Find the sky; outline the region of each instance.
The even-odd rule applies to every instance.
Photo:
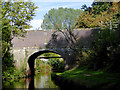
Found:
[[[81,0],[68,0],[70,1],[66,0],[62,1],[64,0],[58,0],[54,1],[56,0],[49,1],[51,0],[42,1],[41,3],[41,0],[39,1],[35,0],[37,1],[33,1],[35,4],[35,6],[39,6],[38,7],[35,12],[36,14],[36,16],[34,16],[32,22],[31,20],[30,25],[33,27],[29,29],[32,30],[39,30],[37,29],[41,30],[41,23],[43,22],[44,16],[47,12],[48,14],[48,11],[52,9],[53,8],[59,9],[57,8],[61,7],[66,8],[67,7],[68,8],[81,9],[81,6],[85,4],[88,6],[92,6],[91,5],[94,0],[85,0],[87,1]],[[72,2],[75,1],[77,2]]]

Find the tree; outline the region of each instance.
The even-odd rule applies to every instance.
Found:
[[[112,6],[112,2],[93,2],[91,6],[93,7],[87,7],[86,4],[82,5],[82,6],[81,10],[82,9],[86,12],[90,12],[88,13],[92,12],[95,16],[97,14],[101,14],[101,12],[108,11],[109,11],[110,7]]]
[[[87,5],[85,4],[81,6],[83,7],[80,9],[83,9],[85,11],[89,11],[89,13],[90,13],[92,9],[90,8],[92,7],[87,7]]]
[[[101,14],[101,12],[108,11],[109,11],[112,5],[112,2],[93,2],[92,4],[93,12],[96,16],[96,14]]]
[[[75,10],[71,8],[62,8],[62,7],[58,9],[54,9],[54,8],[49,11],[47,15],[47,13],[45,14],[43,22],[41,27],[43,28],[41,29],[55,29],[59,32],[61,32],[64,36],[66,40],[70,45],[69,47],[75,51],[76,51],[75,47],[75,43],[78,41],[76,41],[77,37],[78,36],[74,35],[73,31],[73,27],[74,29],[75,27],[76,20],[78,17],[82,12],[83,11],[79,9]],[[61,30],[66,29],[63,31]],[[54,34],[57,32],[52,33]]]
[[[111,19],[114,23],[115,22],[119,21],[115,18],[119,17],[119,3],[117,2],[93,2],[92,5],[92,7],[88,7],[85,5],[82,6],[82,9],[84,9],[84,11],[79,17],[77,21],[76,26],[78,28],[91,28],[100,27],[101,25],[101,21],[103,22],[103,26],[106,27],[108,27],[108,24],[107,24]]]
[[[80,14],[80,13],[83,11],[79,9],[75,10],[71,8],[62,8],[62,7],[58,9],[54,9],[54,8],[49,11],[49,12],[44,15],[44,19],[42,25],[41,24],[42,29],[59,29],[57,28],[61,29],[64,29],[73,28],[73,27],[76,22],[75,18],[76,20]]]
[[[110,28],[108,27],[104,29],[101,29],[98,33],[96,38],[91,49],[91,50],[90,54],[88,51],[89,54],[88,63],[89,68],[96,70],[101,69],[103,69],[110,72],[118,72],[116,73],[120,72],[119,67],[120,69],[120,59],[119,61],[120,55],[119,57],[120,53],[120,45],[119,47],[120,43],[120,33],[119,28],[120,30],[120,25],[119,23],[117,30],[116,28],[112,29],[108,29]],[[110,10],[106,10],[102,12],[99,13],[101,14],[96,14],[96,16],[94,13],[93,17],[90,18],[91,19],[95,16],[95,21],[93,23],[96,21],[107,21],[111,20],[115,22],[117,22],[120,18],[120,2],[113,2],[112,5],[113,6],[108,9]],[[79,26],[83,27],[82,26],[82,23],[85,27],[86,26],[92,27],[90,26],[88,25],[92,25],[92,23],[89,24],[87,21],[89,21],[89,17],[90,13],[87,13],[88,15],[87,14],[86,16],[86,12],[84,16],[80,16],[79,19]],[[82,19],[82,21],[80,17],[84,17]],[[94,24],[93,26],[97,25],[98,24]],[[99,19],[98,17],[99,15]]]
[[[35,10],[37,7],[33,4],[35,3],[29,2],[21,2],[13,1],[15,2],[10,2],[11,0],[8,2],[2,2],[2,58],[4,58],[6,53],[9,49],[9,48],[11,45],[11,41],[15,36],[20,37],[24,37],[25,32],[26,33],[25,29],[31,28],[30,27],[29,23],[33,18],[34,15],[35,17]]]
[[[77,54],[81,55],[82,54],[79,46],[79,51],[77,47],[76,49],[77,38],[78,40],[77,33],[75,36],[73,28],[74,30],[76,22],[76,21],[78,17],[82,12],[83,11],[79,9],[75,10],[71,8],[62,8],[62,7],[58,9],[52,9],[47,13],[49,14],[45,14],[42,26],[41,25],[42,29],[53,29],[57,30],[52,34],[54,35],[56,32],[56,31],[59,32],[60,32],[64,35],[65,39],[69,44],[68,48],[69,47],[72,51],[73,49],[73,54],[71,56],[73,55],[76,60],[75,55]]]

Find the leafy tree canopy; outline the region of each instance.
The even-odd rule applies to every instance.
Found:
[[[113,23],[114,22],[118,22],[118,18],[120,17],[120,10],[119,8],[120,4],[119,4],[120,2],[93,2],[92,5],[92,7],[88,7],[85,5],[83,5],[81,9],[85,10],[84,11],[79,17],[77,21],[76,26],[78,28],[89,28],[100,27],[101,25],[101,21],[103,25],[104,23],[104,27],[108,27],[109,26],[108,24],[111,19]]]
[[[93,7],[87,7],[86,4],[83,5],[81,9],[83,9],[85,11],[89,11],[89,14],[91,12],[96,15],[97,14],[101,14],[101,12],[108,11],[112,5],[112,2],[93,2],[91,6]]]
[[[82,11],[83,10],[77,9],[75,10],[71,8],[64,8],[60,7],[62,8],[54,9],[54,8],[49,11],[49,12],[44,15],[44,19],[42,25],[41,24],[42,29],[64,29],[73,28],[74,24],[75,26],[76,20],[74,19],[77,19],[80,14]]]
[[[33,19],[33,16],[35,16],[35,10],[37,7],[33,4],[35,3],[29,2],[17,2],[16,0],[12,1],[11,0],[8,2],[2,2],[2,58],[6,52],[7,52],[9,47],[10,47],[11,43],[11,40],[16,36],[18,36],[23,37],[26,31],[24,30],[30,28],[29,21]]]

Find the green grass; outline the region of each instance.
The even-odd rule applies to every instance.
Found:
[[[111,87],[109,86],[114,87],[111,85],[115,85],[120,83],[120,73],[109,73],[101,71],[96,71],[88,70],[85,68],[78,68],[74,70],[69,70],[62,73],[57,73],[55,74],[59,76],[63,76],[63,77],[74,81],[80,84],[81,85],[85,85],[87,87],[92,87],[100,85],[104,85],[104,87]]]

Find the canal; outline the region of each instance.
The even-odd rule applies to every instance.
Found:
[[[36,75],[35,74],[34,80],[31,80],[31,78],[24,78],[16,80],[11,80],[3,81],[2,88],[17,88],[15,89],[20,88],[55,88],[53,89],[57,88],[56,89],[60,87],[56,85],[55,84],[51,79],[51,72],[42,72],[40,73]]]
[[[35,68],[35,74],[34,78],[29,77],[29,78],[12,79],[7,80],[9,79],[7,79],[2,81],[2,88],[55,88],[53,89],[57,88],[56,89],[60,88],[59,86],[55,85],[54,81],[52,81],[52,79],[51,75],[53,71],[59,71],[64,69],[64,62],[63,58],[56,58],[42,59],[36,58],[35,61],[34,70]],[[50,56],[48,57],[52,56],[57,57],[60,55],[53,53],[46,53],[39,56]],[[23,69],[26,70],[26,69],[27,68]],[[27,75],[27,73],[24,74]],[[22,71],[21,73],[23,73]]]

